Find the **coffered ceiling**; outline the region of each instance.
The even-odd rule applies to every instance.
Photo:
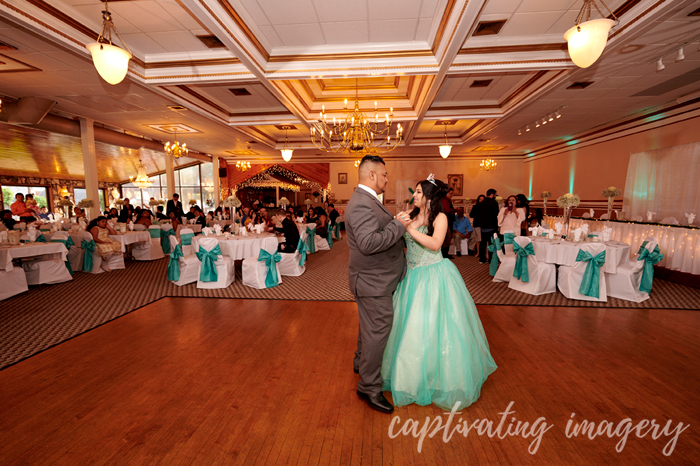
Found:
[[[454,146],[450,157],[463,158],[504,155],[528,157],[609,127],[628,127],[629,122],[696,111],[700,106],[700,0],[610,0],[606,2],[619,19],[601,59],[588,69],[577,68],[569,58],[563,33],[573,25],[583,0],[120,0],[109,3],[115,25],[134,54],[126,80],[112,87],[97,75],[85,45],[97,39],[104,4],[97,0],[0,0],[0,76],[0,95],[9,100],[32,96],[55,100],[54,114],[89,118],[111,128],[158,141],[171,139],[161,128],[180,125],[194,129],[177,137],[197,152],[262,163],[277,163],[286,137],[294,150],[294,162],[324,162],[357,158],[350,155],[322,155],[309,140],[310,127],[324,107],[330,118],[342,118],[345,103],[352,109],[356,95],[361,109],[371,118],[393,110],[395,123],[405,128],[402,145],[386,157],[404,160],[439,158],[437,146],[446,138]],[[562,117],[537,127],[535,122],[559,110]],[[666,69],[657,72],[656,61],[662,57]],[[676,62],[677,52],[683,46],[684,59]]]

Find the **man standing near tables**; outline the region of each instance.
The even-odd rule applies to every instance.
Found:
[[[464,208],[459,206],[453,227],[453,235],[457,256],[461,256],[461,241],[468,238],[472,235],[472,228],[471,223],[468,217],[464,215]]]
[[[478,213],[479,223],[481,230],[482,241],[479,250],[479,260],[481,264],[487,263],[487,246],[491,240],[493,234],[498,228],[498,219],[499,209],[498,204],[495,198],[497,195],[497,190],[492,188],[487,191],[485,200],[480,203],[480,205]]]
[[[166,215],[169,216],[170,212],[175,212],[176,217],[179,219],[184,215],[182,204],[179,200],[179,194],[174,193],[172,199],[167,202]]]
[[[129,202],[129,198],[124,198],[124,203],[121,210],[119,214],[118,221],[120,223],[126,223],[130,220],[133,213],[133,206]]]

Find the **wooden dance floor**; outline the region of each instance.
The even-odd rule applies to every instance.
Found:
[[[341,302],[165,298],[1,371],[0,381],[0,464],[87,464],[426,465],[441,464],[610,465],[699,464],[700,453],[700,311],[478,306],[498,370],[488,379],[477,402],[454,417],[446,430],[448,416],[435,407],[407,406],[387,415],[370,410],[354,393],[358,376],[351,371],[358,327],[355,303]]]

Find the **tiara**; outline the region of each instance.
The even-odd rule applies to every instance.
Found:
[[[435,181],[434,174],[431,173],[428,177],[427,180],[435,186],[437,186]]]

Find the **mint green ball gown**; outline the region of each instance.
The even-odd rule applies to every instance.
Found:
[[[474,303],[456,266],[449,260],[443,260],[440,250],[433,251],[416,242],[409,233],[405,233],[407,248],[407,272],[393,296],[394,319],[383,357],[381,374],[383,379],[383,390],[391,392],[395,406],[402,406],[414,403],[424,406],[432,403],[448,411],[459,401],[459,411],[479,399],[482,384],[497,367],[490,353],[488,342]],[[427,227],[421,226],[418,231],[427,234]]]

